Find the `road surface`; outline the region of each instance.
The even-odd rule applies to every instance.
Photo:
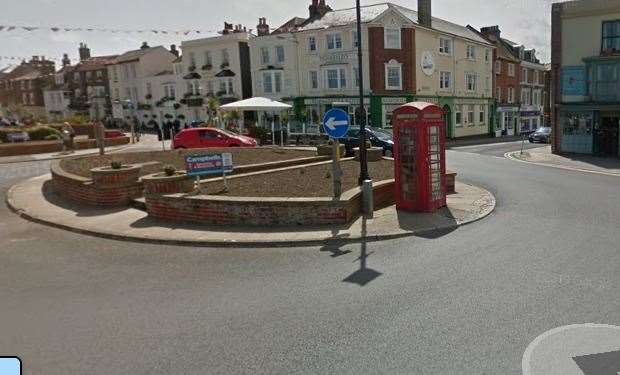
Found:
[[[517,146],[504,146],[448,151],[448,164],[462,180],[483,186],[497,195],[497,211],[486,219],[451,232],[386,242],[348,245],[337,248],[212,249],[129,243],[87,237],[27,222],[0,206],[0,355],[20,355],[26,374],[273,374],[308,373],[368,374],[385,373],[422,374],[521,374],[521,359],[528,344],[537,336],[556,327],[585,322],[620,325],[620,230],[620,203],[617,177],[584,174],[524,164],[491,156]],[[46,173],[47,163],[0,165],[0,187],[4,194],[10,185],[29,176]],[[361,248],[367,252],[366,271],[359,274]]]

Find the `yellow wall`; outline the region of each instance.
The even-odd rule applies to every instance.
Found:
[[[471,97],[492,97],[492,46],[485,45],[423,29],[417,28],[416,33],[416,82],[418,95],[429,95]],[[422,71],[421,62],[422,54],[427,51],[433,55],[435,66],[435,71],[430,77]],[[441,71],[448,71],[452,73],[452,88],[448,90],[440,90],[439,79]],[[475,92],[466,91],[465,76],[466,72],[476,73],[478,77],[477,88]],[[439,54],[440,38],[448,38],[452,40],[453,50],[451,55]],[[466,53],[467,45],[473,45],[476,49],[476,61],[466,60]],[[489,62],[485,61],[485,53],[488,49],[489,53]],[[488,87],[486,86],[488,78]]]
[[[606,14],[593,15],[576,17],[564,18],[562,21],[562,66],[569,66],[584,65],[582,58],[587,57],[596,56],[600,55],[601,50],[602,32],[602,22],[607,21],[620,19],[620,9]]]

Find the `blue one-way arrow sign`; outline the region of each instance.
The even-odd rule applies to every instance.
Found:
[[[325,115],[323,119],[323,123],[325,132],[332,138],[343,138],[346,134],[349,129],[350,125],[349,120],[349,116],[344,110],[335,108],[328,111]]]

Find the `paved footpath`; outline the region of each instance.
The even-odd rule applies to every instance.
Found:
[[[562,169],[592,173],[610,175],[616,175],[620,176],[620,158],[606,158],[587,155],[578,155],[574,154],[568,155],[556,155],[551,153],[551,146],[547,146],[540,148],[532,149],[522,152],[508,152],[505,156],[510,159],[534,164]]]
[[[440,231],[451,231],[462,225],[476,221],[490,214],[495,209],[495,198],[491,193],[481,188],[457,182],[456,189],[458,193],[448,196],[448,207],[433,214],[408,214],[396,211],[394,206],[375,212],[374,218],[367,220],[361,218],[349,225],[337,227],[325,226],[295,228],[277,227],[223,227],[162,221],[149,218],[146,212],[134,208],[108,209],[90,208],[73,204],[56,195],[49,187],[50,175],[44,175],[27,180],[12,187],[7,194],[7,202],[13,211],[30,220],[67,230],[100,237],[134,241],[177,244],[186,244],[198,246],[297,246],[335,242],[354,242],[392,239]]]
[[[77,150],[72,153],[57,152],[37,154],[24,155],[0,157],[0,165],[5,164],[22,163],[60,159],[70,157],[94,155],[99,153],[99,149],[85,149],[83,150]],[[118,146],[106,147],[105,149],[106,153],[121,152],[132,152],[156,150],[161,150],[163,146],[166,150],[170,150],[170,141],[165,141],[163,145],[161,141],[158,141],[155,135],[148,134],[142,136],[140,142],[133,144],[129,144]]]

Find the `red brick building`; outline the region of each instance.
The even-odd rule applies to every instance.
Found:
[[[520,105],[520,83],[519,81],[520,61],[513,53],[511,47],[505,40],[501,38],[501,31],[499,26],[482,27],[479,34],[486,39],[496,47],[493,54],[493,94],[496,106],[495,113],[495,132],[496,136],[510,136],[517,134]],[[478,31],[470,27],[473,31]]]
[[[373,53],[369,56],[370,62],[370,88],[373,93],[383,95],[406,95],[410,93],[416,92],[415,41],[415,28],[405,28],[401,29],[401,34],[402,44],[411,48],[395,49],[387,49],[385,46],[385,34],[384,27],[375,27],[371,26],[368,28],[369,42],[369,49]],[[398,90],[386,90],[386,75],[391,64],[395,65],[397,61],[400,66],[402,63],[402,87]]]
[[[27,115],[32,115],[37,116],[45,114],[43,90],[53,82],[55,67],[55,63],[42,57],[35,56],[28,62],[24,61],[19,65],[13,68],[8,71],[4,71],[0,76],[0,107],[5,116],[10,116],[23,117]]]

